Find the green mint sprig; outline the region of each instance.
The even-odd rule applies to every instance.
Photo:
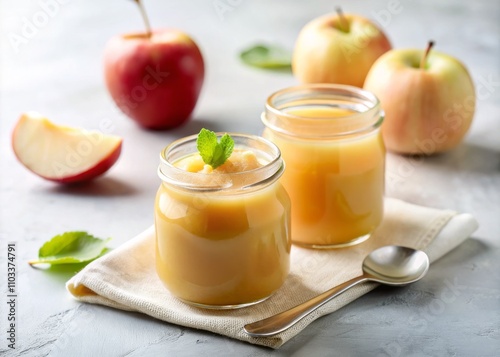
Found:
[[[224,134],[219,141],[216,134],[209,130],[203,128],[199,133],[197,139],[197,148],[204,162],[209,165],[214,169],[222,165],[232,154],[234,147],[234,141],[229,134]]]
[[[39,250],[39,258],[28,262],[30,265],[41,264],[49,264],[53,265],[64,264],[71,264],[89,262],[99,257],[107,251],[106,245],[111,238],[105,240],[92,236],[86,232],[76,231],[68,232],[55,236],[44,244]]]

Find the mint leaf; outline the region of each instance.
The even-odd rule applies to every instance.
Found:
[[[197,148],[202,158],[205,163],[210,164],[212,161],[214,154],[214,149],[217,145],[217,137],[215,133],[209,130],[202,128],[198,135],[197,140]]]
[[[223,149],[223,158],[224,162],[230,157],[233,151],[234,147],[234,142],[232,138],[227,133],[222,136],[222,137],[220,141],[220,145]]]
[[[54,265],[57,264],[69,264],[87,262],[95,259],[101,255],[106,251],[106,245],[111,238],[103,240],[90,235],[87,232],[75,231],[61,234],[54,237],[45,243],[39,250],[39,258],[35,260],[29,261],[30,265],[46,263]]]
[[[218,142],[217,135],[213,132],[203,128],[198,135],[197,140],[197,148],[204,162],[209,165],[214,169],[225,163],[232,153],[234,148],[234,141],[228,134],[224,134]]]
[[[291,54],[287,51],[277,46],[270,46],[259,44],[245,50],[240,53],[241,60],[248,65],[260,68],[271,69],[291,69]]]

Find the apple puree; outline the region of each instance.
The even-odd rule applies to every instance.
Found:
[[[385,148],[380,133],[375,132],[347,140],[310,140],[279,135],[271,130],[266,129],[263,136],[274,142],[280,149],[287,165],[287,169],[281,179],[292,201],[292,242],[308,246],[339,246],[351,244],[356,238],[365,236],[374,230],[381,221],[383,213],[384,167]],[[334,107],[295,109],[286,113],[308,118],[328,118],[353,115],[355,112]]]
[[[288,195],[279,182],[275,181],[264,188],[248,191],[241,190],[236,193],[227,194],[222,191],[210,192],[199,192],[182,189],[163,182],[159,189],[156,200],[155,217],[157,236],[156,262],[158,275],[167,288],[177,297],[187,302],[209,307],[223,307],[248,304],[267,298],[282,285],[289,271],[290,240],[289,235],[289,213],[290,207]],[[214,170],[203,162],[197,153],[174,162],[174,165],[189,172],[213,175],[224,175],[230,173],[241,173],[258,168],[263,165],[252,151],[235,151],[225,163]]]
[[[214,170],[211,166],[204,163],[200,155],[193,155],[179,161],[176,166],[189,172],[206,173],[231,173],[242,172],[252,170],[262,166],[259,162],[256,156],[252,151],[244,150],[235,150],[224,164],[218,167]]]

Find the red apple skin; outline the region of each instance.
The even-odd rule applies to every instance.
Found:
[[[190,116],[197,102],[204,81],[204,63],[202,55],[196,43],[187,35],[180,30],[154,30],[149,38],[143,33],[139,33],[117,36],[111,39],[106,46],[104,54],[104,68],[106,85],[113,99],[120,109],[144,128],[157,130],[174,128],[184,123]]]
[[[390,42],[382,30],[371,21],[361,16],[349,14],[343,14],[345,21],[349,23],[350,29],[348,33],[341,31],[345,24],[338,14],[329,14],[317,18],[306,24],[300,32],[295,45],[292,61],[293,74],[303,83],[331,83],[344,84],[362,87],[367,73],[374,62],[384,53],[391,49]]]
[[[427,59],[427,65],[425,69],[419,68],[424,51],[416,49],[398,49],[387,52],[376,61],[367,76],[364,88],[372,92],[379,98],[385,117],[382,127],[382,132],[385,144],[389,151],[404,154],[421,154],[430,155],[450,150],[460,144],[471,125],[475,109],[476,98],[473,82],[465,66],[458,60],[448,55],[431,50]]]
[[[121,153],[122,146],[122,142],[120,142],[118,147],[108,156],[103,160],[97,164],[93,167],[77,175],[69,177],[59,178],[52,178],[41,176],[43,178],[47,180],[63,184],[67,184],[84,183],[92,180],[102,175],[113,166],[118,159]]]

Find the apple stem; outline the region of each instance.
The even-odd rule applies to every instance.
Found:
[[[350,29],[349,28],[349,23],[345,17],[341,8],[342,7],[337,7],[336,10],[338,17],[339,15],[340,22],[340,26],[342,31],[348,33]]]
[[[143,4],[141,0],[134,0],[137,4],[138,5],[141,12],[142,17],[144,21],[146,29],[146,35],[149,39],[151,37],[152,33],[150,24],[149,19],[146,12]]]
[[[424,54],[421,59],[420,65],[420,69],[425,69],[426,65],[427,58],[430,51],[434,45],[434,40],[433,42],[432,40],[428,42],[428,45]]]

